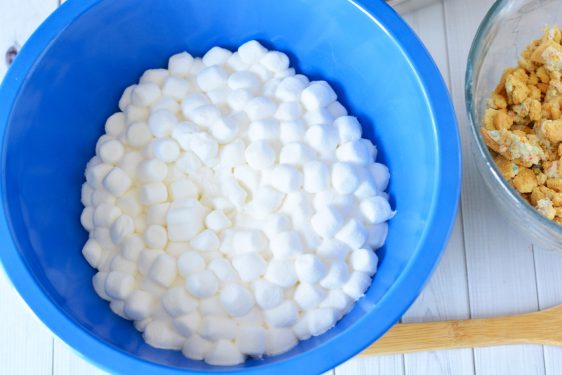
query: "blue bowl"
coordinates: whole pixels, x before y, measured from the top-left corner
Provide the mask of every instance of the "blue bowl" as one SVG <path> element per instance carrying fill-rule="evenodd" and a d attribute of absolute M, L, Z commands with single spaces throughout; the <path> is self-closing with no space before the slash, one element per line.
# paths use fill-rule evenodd
<path fill-rule="evenodd" d="M 423 45 L 395 12 L 380 0 L 288 0 L 284 1 L 230 0 L 199 1 L 195 0 L 70 0 L 54 13 L 36 32 L 22 50 L 4 80 L 0 92 L 0 125 L 2 129 L 1 182 L 3 213 L 0 218 L 1 261 L 14 286 L 38 317 L 58 336 L 86 358 L 111 372 L 149 374 L 179 374 L 207 372 L 319 373 L 333 367 L 364 349 L 395 323 L 420 292 L 440 257 L 455 219 L 460 184 L 460 148 L 454 113 L 443 80 Z M 390 224 L 387 243 L 379 252 L 381 265 L 368 292 L 336 326 L 324 335 L 304 341 L 287 353 L 231 367 L 216 367 L 184 358 L 179 352 L 150 348 L 130 322 L 115 316 L 90 286 L 93 272 L 80 253 L 88 234 L 80 227 L 80 189 L 87 160 L 93 155 L 95 142 L 104 130 L 104 120 L 116 110 L 120 94 L 148 68 L 165 67 L 169 55 L 185 50 L 199 56 L 215 44 L 233 49 L 250 39 L 257 39 L 268 47 L 287 52 L 295 69 L 314 79 L 326 79 L 334 86 L 342 102 L 363 124 L 364 134 L 378 144 L 379 160 L 391 168 L 390 198 L 398 213 Z"/>

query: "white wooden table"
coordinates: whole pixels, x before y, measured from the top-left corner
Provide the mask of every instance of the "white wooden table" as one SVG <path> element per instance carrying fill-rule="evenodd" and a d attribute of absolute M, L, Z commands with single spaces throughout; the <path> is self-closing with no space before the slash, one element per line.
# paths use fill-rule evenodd
<path fill-rule="evenodd" d="M 463 88 L 467 52 L 478 25 L 493 0 L 438 0 L 431 4 L 403 15 L 431 52 L 449 87 L 457 113 L 462 138 L 464 178 L 460 213 L 446 253 L 426 289 L 402 319 L 403 322 L 426 321 L 459 318 L 473 318 L 533 311 L 562 303 L 562 254 L 542 251 L 509 227 L 497 214 L 496 207 L 475 168 L 468 146 Z M 457 350 L 379 357 L 353 358 L 331 371 L 337 375 L 367 374 L 396 375 L 430 374 L 481 375 L 557 375 L 562 373 L 562 349 L 544 346 L 518 345 L 516 346 Z M 11 287 L 5 276 L 0 274 L 0 374 L 86 375 L 103 373 L 77 356 L 36 319 Z M 22 45 L 33 30 L 58 4 L 58 0 L 0 0 L 0 54 L 15 43 Z M 1 59 L 0 64 L 0 79 L 7 68 Z"/>

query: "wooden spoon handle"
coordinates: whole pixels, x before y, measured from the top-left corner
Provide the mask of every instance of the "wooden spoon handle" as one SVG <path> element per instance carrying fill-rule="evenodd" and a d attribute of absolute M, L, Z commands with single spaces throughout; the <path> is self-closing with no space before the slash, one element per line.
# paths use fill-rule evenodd
<path fill-rule="evenodd" d="M 439 322 L 403 324 L 397 324 L 380 339 L 360 354 L 364 355 L 392 354 L 447 349 L 491 346 L 505 344 L 557 344 L 548 338 L 547 317 L 540 312 L 505 317 L 484 319 L 443 321 Z M 550 325 L 550 330 L 554 329 Z"/>

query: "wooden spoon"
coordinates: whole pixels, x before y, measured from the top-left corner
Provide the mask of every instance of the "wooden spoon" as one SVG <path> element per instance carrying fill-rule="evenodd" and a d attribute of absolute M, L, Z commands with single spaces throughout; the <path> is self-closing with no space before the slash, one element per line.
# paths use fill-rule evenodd
<path fill-rule="evenodd" d="M 462 320 L 454 320 L 438 322 L 398 324 L 392 328 L 381 338 L 360 354 L 363 355 L 380 355 L 462 348 L 490 346 L 512 344 L 540 344 L 562 346 L 562 304 L 537 312 L 508 316 L 482 319 Z"/>

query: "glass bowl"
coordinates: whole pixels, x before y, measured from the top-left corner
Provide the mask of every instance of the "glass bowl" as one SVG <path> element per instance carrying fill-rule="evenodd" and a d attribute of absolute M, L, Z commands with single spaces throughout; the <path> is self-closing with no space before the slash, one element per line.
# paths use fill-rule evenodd
<path fill-rule="evenodd" d="M 515 225 L 525 230 L 521 231 L 528 234 L 534 244 L 546 249 L 562 250 L 562 226 L 546 218 L 537 211 L 504 179 L 494 161 L 481 135 L 480 130 L 486 106 L 487 99 L 498 83 L 505 68 L 516 66 L 520 55 L 524 48 L 534 40 L 541 37 L 546 26 L 562 25 L 562 0 L 497 0 L 486 15 L 478 29 L 469 53 L 465 81 L 465 100 L 471 137 L 471 149 L 480 172 L 504 214 Z"/>

